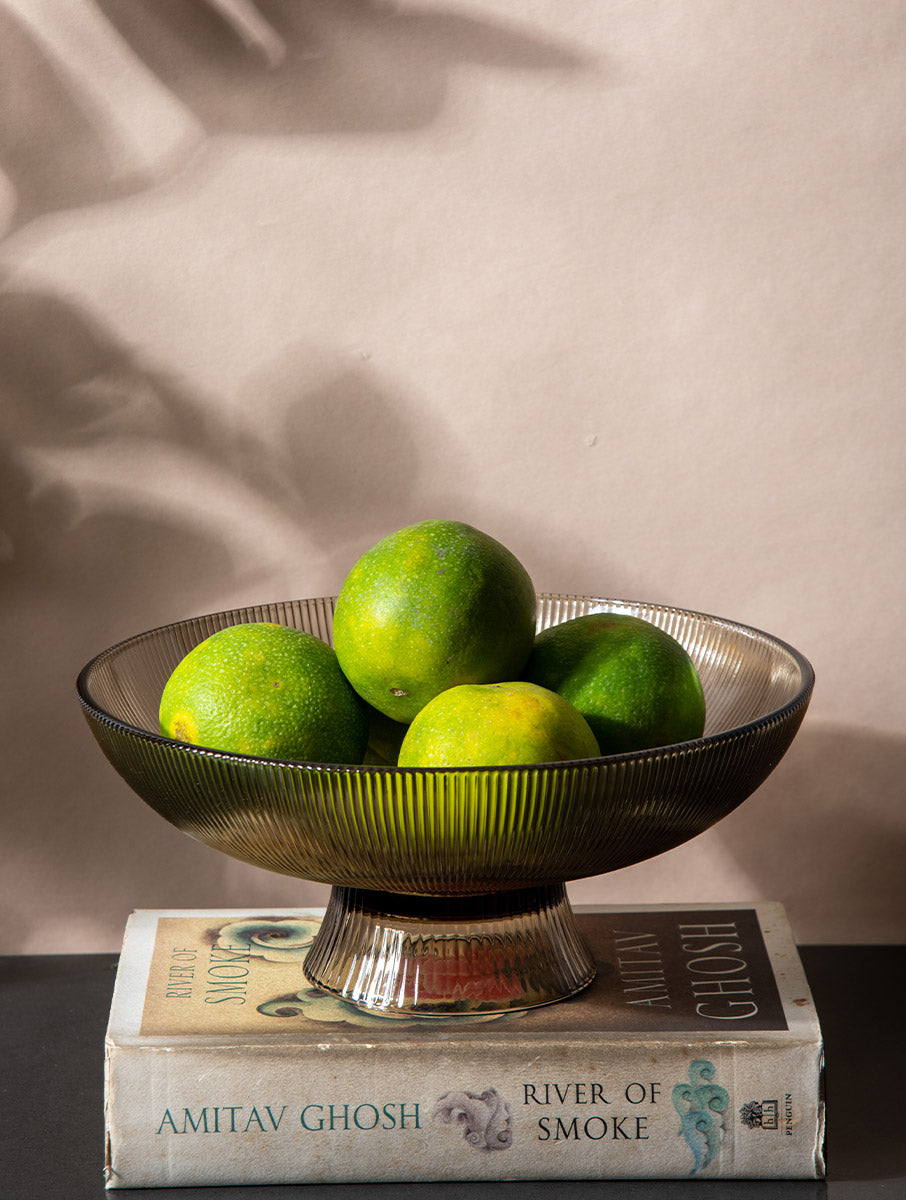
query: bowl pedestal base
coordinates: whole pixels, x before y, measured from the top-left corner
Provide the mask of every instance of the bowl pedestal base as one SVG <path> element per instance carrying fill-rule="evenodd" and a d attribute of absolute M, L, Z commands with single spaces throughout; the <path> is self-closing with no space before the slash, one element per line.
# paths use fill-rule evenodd
<path fill-rule="evenodd" d="M 334 886 L 321 928 L 305 960 L 305 973 L 312 984 L 367 1011 L 392 1017 L 471 1015 L 498 1013 L 553 1003 L 584 989 L 595 976 L 594 963 L 579 933 L 562 883 L 476 896 L 425 897 Z"/>

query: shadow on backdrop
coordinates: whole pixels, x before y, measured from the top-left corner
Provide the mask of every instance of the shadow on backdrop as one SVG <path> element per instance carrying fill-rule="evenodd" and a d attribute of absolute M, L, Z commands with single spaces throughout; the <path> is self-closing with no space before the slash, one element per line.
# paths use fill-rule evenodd
<path fill-rule="evenodd" d="M 568 579 L 576 556 L 501 500 L 495 511 L 479 510 L 467 484 L 445 492 L 443 480 L 457 480 L 458 444 L 447 427 L 420 411 L 416 438 L 410 403 L 367 365 L 299 342 L 249 380 L 241 425 L 226 417 L 214 398 L 196 392 L 121 341 L 72 302 L 46 292 L 0 292 L 0 552 L 3 582 L 0 617 L 14 650 L 7 658 L 3 725 L 9 748 L 5 765 L 4 839 L 11 866 L 8 901 L 21 895 L 21 911 L 10 912 L 9 951 L 60 946 L 54 913 L 66 905 L 65 949 L 109 945 L 130 907 L 199 907 L 259 891 L 305 903 L 305 884 L 291 880 L 282 887 L 176 832 L 135 798 L 100 755 L 78 710 L 73 686 L 77 671 L 93 654 L 121 638 L 170 620 L 222 607 L 221 596 L 243 592 L 242 603 L 312 595 L 306 576 L 314 571 L 339 583 L 355 556 L 388 530 L 429 515 L 470 520 L 519 549 L 522 529 L 544 561 L 562 563 L 556 574 Z M 286 594 L 274 595 L 267 572 L 294 579 Z M 274 412 L 264 422 L 254 398 L 265 389 Z M 439 452 L 445 456 L 446 472 L 435 470 Z"/>
<path fill-rule="evenodd" d="M 223 857 L 174 832 L 128 793 L 93 746 L 74 700 L 74 673 L 96 651 L 145 627 L 210 609 L 210 599 L 244 586 L 264 588 L 269 553 L 281 546 L 287 558 L 303 548 L 336 577 L 357 553 L 389 529 L 426 516 L 455 516 L 475 523 L 514 547 L 533 545 L 556 579 L 573 579 L 578 554 L 535 527 L 502 496 L 497 512 L 477 511 L 467 482 L 448 495 L 426 470 L 427 452 L 456 456 L 456 441 L 420 411 L 416 443 L 405 400 L 369 369 L 322 350 L 318 377 L 297 378 L 312 349 L 298 344 L 261 374 L 275 407 L 268 427 L 226 420 L 215 397 L 201 395 L 120 341 L 71 301 L 46 293 L 10 290 L 0 295 L 0 559 L 3 573 L 2 620 L 15 648 L 7 667 L 4 727 L 11 750 L 6 766 L 6 846 L 23 881 L 43 878 L 73 913 L 117 910 L 126 894 L 138 905 L 204 904 L 228 870 Z M 0 0 L 0 235 L 46 212 L 107 201 L 162 180 L 211 134 L 405 133 L 436 120 L 446 103 L 454 70 L 464 64 L 493 70 L 570 72 L 592 66 L 580 54 L 515 21 L 497 23 L 452 9 L 406 10 L 362 0 L 260 0 L 258 8 L 282 49 L 267 65 L 210 6 L 178 0 L 85 1 L 75 10 L 27 0 Z M 26 942 L 34 895 L 24 889 L 21 922 Z M 303 566 L 294 595 L 307 594 Z M 186 880 L 174 897 L 167 879 Z"/>
<path fill-rule="evenodd" d="M 221 133 L 272 135 L 409 131 L 434 121 L 446 102 L 452 71 L 462 63 L 513 71 L 572 71 L 589 65 L 580 53 L 516 22 L 498 23 L 452 10 L 408 11 L 371 0 L 263 0 L 243 8 L 256 19 L 252 33 L 225 17 L 230 8 L 180 0 L 83 1 L 76 11 L 28 0 L 0 0 L 0 184 L 0 235 L 43 213 L 113 198 L 160 181 L 210 135 Z"/>
<path fill-rule="evenodd" d="M 283 348 L 280 354 L 244 379 L 239 394 L 242 408 L 254 413 L 257 400 L 266 395 L 278 416 L 279 426 L 272 436 L 271 450 L 281 475 L 293 477 L 297 512 L 330 577 L 339 586 L 353 562 L 369 546 L 395 528 L 421 518 L 458 512 L 457 505 L 440 491 L 441 476 L 457 477 L 458 443 L 444 420 L 420 397 L 407 398 L 396 388 L 390 393 L 364 361 L 349 366 L 348 359 L 300 340 Z M 443 455 L 443 472 L 431 469 Z"/>
<path fill-rule="evenodd" d="M 7 574 L 54 568 L 87 521 L 154 517 L 175 535 L 198 536 L 213 551 L 221 534 L 220 558 L 233 581 L 257 565 L 242 562 L 242 541 L 230 567 L 229 540 L 243 524 L 249 527 L 244 541 L 263 547 L 270 535 L 279 548 L 280 533 L 333 557 L 341 531 L 357 525 L 360 538 L 387 532 L 387 522 L 408 511 L 423 482 L 422 447 L 416 443 L 404 397 L 384 384 L 365 363 L 351 368 L 346 358 L 301 342 L 243 384 L 243 404 L 223 412 L 215 397 L 198 394 L 104 330 L 75 304 L 47 293 L 0 291 L 0 345 L 4 473 L 1 485 L 5 517 Z M 420 438 L 451 446 L 421 411 Z M 69 565 L 70 579 L 96 575 L 75 563 Z M 107 587 L 122 583 L 120 571 L 101 579 Z"/>
<path fill-rule="evenodd" d="M 215 10 L 180 0 L 134 0 L 128 5 L 102 0 L 101 7 L 138 55 L 201 120 L 208 132 L 275 134 L 314 132 L 406 131 L 434 121 L 445 102 L 453 69 L 462 64 L 512 71 L 574 71 L 586 63 L 579 51 L 546 37 L 518 18 L 504 23 L 451 7 L 409 8 L 375 0 L 258 0 L 257 8 L 284 45 L 282 61 L 271 71 L 262 71 L 260 56 L 250 54 Z"/>
<path fill-rule="evenodd" d="M 902 793 L 906 769 L 906 740 L 870 731 L 810 725 L 808 716 L 781 766 L 755 794 L 714 830 L 762 896 L 784 900 L 800 941 L 815 940 L 814 928 L 832 929 L 832 941 L 906 943 L 906 816 L 891 809 L 890 796 Z"/>
<path fill-rule="evenodd" d="M 134 833 L 145 823 L 140 808 L 96 750 L 77 708 L 75 674 L 88 658 L 118 639 L 178 617 L 210 610 L 212 598 L 242 586 L 259 592 L 255 599 L 285 599 L 265 592 L 269 555 L 283 572 L 297 550 L 298 595 L 307 595 L 305 562 L 332 562 L 340 528 L 394 520 L 423 485 L 423 464 L 399 401 L 363 366 L 293 391 L 286 382 L 274 423 L 256 427 L 254 408 L 242 428 L 224 422 L 213 403 L 146 362 L 68 301 L 41 293 L 0 292 L 0 573 L 0 620 L 8 638 L 2 723 L 8 747 L 5 763 L 5 850 L 25 878 L 42 879 L 97 908 L 127 889 L 139 902 L 161 882 L 160 854 L 173 855 L 166 869 L 179 879 L 178 861 L 212 879 L 222 872 L 218 860 L 147 813 L 156 828 L 137 854 Z M 355 459 L 369 453 L 381 468 L 356 469 Z M 115 809 L 125 797 L 136 806 L 132 817 Z"/>
<path fill-rule="evenodd" d="M 906 815 L 891 808 L 891 796 L 901 795 L 906 767 L 906 740 L 874 731 L 810 723 L 808 714 L 793 744 L 771 776 L 735 810 L 698 837 L 659 856 L 608 875 L 573 882 L 572 899 L 582 903 L 753 901 L 780 901 L 785 907 L 798 943 L 906 944 Z"/>

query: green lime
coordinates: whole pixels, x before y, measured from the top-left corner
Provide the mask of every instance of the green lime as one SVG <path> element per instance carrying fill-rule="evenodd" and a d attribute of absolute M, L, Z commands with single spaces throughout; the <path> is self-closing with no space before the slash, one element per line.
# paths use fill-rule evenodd
<path fill-rule="evenodd" d="M 399 752 L 399 765 L 411 767 L 445 767 L 496 766 L 556 762 L 597 757 L 600 749 L 587 722 L 571 704 L 551 691 L 526 681 L 458 685 L 434 697 L 411 722 Z"/>
<path fill-rule="evenodd" d="M 259 622 L 230 626 L 208 637 L 181 659 L 164 688 L 160 706 L 160 730 L 165 736 L 216 750 L 278 759 L 338 763 L 361 763 L 368 740 L 367 708 L 343 675 L 332 647 L 311 634 L 275 623 Z"/>
<path fill-rule="evenodd" d="M 395 531 L 372 547 L 355 563 L 341 587 L 334 618 L 333 641 L 341 667 L 357 691 L 376 709 L 397 722 L 407 723 L 438 693 L 459 684 L 490 682 L 520 677 L 534 641 L 536 596 L 528 572 L 507 548 L 486 534 L 458 521 L 430 520 Z"/>
<path fill-rule="evenodd" d="M 553 690 L 571 702 L 585 717 L 595 734 L 603 755 L 652 748 L 701 737 L 704 728 L 705 701 L 700 679 L 692 659 L 680 643 L 652 623 L 630 615 L 610 613 L 587 614 L 539 632 L 525 674 L 528 679 Z"/>

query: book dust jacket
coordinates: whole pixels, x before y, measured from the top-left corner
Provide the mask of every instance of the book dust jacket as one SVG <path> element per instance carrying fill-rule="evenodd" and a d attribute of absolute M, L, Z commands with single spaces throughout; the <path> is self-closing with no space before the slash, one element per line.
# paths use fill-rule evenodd
<path fill-rule="evenodd" d="M 106 1044 L 107 1184 L 108 1188 L 199 1184 L 623 1178 L 818 1178 L 824 1174 L 823 1049 L 818 1019 L 783 910 L 776 904 L 576 908 L 577 924 L 597 964 L 597 977 L 587 990 L 558 1004 L 503 1015 L 391 1018 L 363 1011 L 308 984 L 302 964 L 320 924 L 321 911 L 139 911 L 130 918 L 119 966 Z"/>

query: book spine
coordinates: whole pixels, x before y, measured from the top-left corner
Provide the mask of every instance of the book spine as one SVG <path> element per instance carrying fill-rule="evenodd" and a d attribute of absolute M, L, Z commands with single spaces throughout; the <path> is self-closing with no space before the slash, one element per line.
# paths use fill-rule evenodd
<path fill-rule="evenodd" d="M 507 1042 L 351 1045 L 107 1045 L 107 1188 L 195 1185 L 637 1178 L 820 1178 L 823 1174 L 822 1050 L 819 1041 L 621 1042 Z"/>

